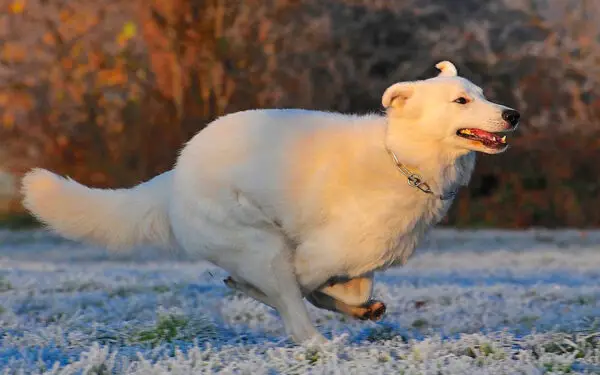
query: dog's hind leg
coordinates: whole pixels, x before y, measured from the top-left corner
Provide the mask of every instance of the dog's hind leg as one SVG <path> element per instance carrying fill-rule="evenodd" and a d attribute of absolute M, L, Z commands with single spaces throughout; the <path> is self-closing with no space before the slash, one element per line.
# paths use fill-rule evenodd
<path fill-rule="evenodd" d="M 383 302 L 375 300 L 370 300 L 363 304 L 358 306 L 349 305 L 326 294 L 319 291 L 314 291 L 306 297 L 308 301 L 312 303 L 316 307 L 343 314 L 361 320 L 370 320 L 377 321 L 383 316 L 386 310 L 386 306 Z"/>
<path fill-rule="evenodd" d="M 379 320 L 387 310 L 383 302 L 371 299 L 373 286 L 373 273 L 364 276 L 351 279 L 345 282 L 340 282 L 326 286 L 309 294 L 306 298 L 310 302 L 317 307 L 344 314 L 362 320 Z"/>
<path fill-rule="evenodd" d="M 275 309 L 274 305 L 265 294 L 251 285 L 245 282 L 241 281 L 234 280 L 231 276 L 223 280 L 226 285 L 231 289 L 239 291 L 256 300 L 270 307 Z"/>
<path fill-rule="evenodd" d="M 277 310 L 283 321 L 286 330 L 291 336 L 294 341 L 300 343 L 309 341 L 316 342 L 325 342 L 325 338 L 320 334 L 310 320 L 300 287 L 297 281 L 292 263 L 292 252 L 286 239 L 282 234 L 272 229 L 251 227 L 244 226 L 237 229 L 234 239 L 245 247 L 238 253 L 232 253 L 230 257 L 222 253 L 217 265 L 229 271 L 232 276 L 231 286 L 239 286 L 252 297 L 271 306 Z"/>
<path fill-rule="evenodd" d="M 336 312 L 362 320 L 378 320 L 382 317 L 386 310 L 384 302 L 368 299 L 371 295 L 370 288 L 365 289 L 367 282 L 362 278 L 357 278 L 344 283 L 338 283 L 313 292 L 306 296 L 306 299 L 316 307 Z M 229 277 L 223 282 L 232 289 L 237 290 L 258 301 L 272 308 L 275 308 L 267 296 L 250 284 L 241 281 L 237 281 Z"/>
<path fill-rule="evenodd" d="M 350 279 L 340 280 L 333 279 L 319 290 L 319 291 L 332 297 L 349 305 L 357 306 L 366 303 L 371 298 L 373 291 L 373 281 L 374 275 L 371 271 L 363 276 Z"/>

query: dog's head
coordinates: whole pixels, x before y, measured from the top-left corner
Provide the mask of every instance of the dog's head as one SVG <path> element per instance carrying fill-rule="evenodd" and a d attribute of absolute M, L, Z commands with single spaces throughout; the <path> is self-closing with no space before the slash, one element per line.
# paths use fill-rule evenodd
<path fill-rule="evenodd" d="M 446 148 L 456 149 L 458 151 L 465 150 L 478 151 L 490 154 L 500 153 L 509 148 L 504 133 L 515 130 L 519 123 L 520 115 L 516 110 L 489 101 L 484 97 L 482 89 L 466 79 L 458 76 L 457 69 L 451 62 L 443 61 L 435 66 L 441 71 L 437 77 L 419 81 L 396 83 L 385 90 L 382 99 L 382 104 L 387 110 L 391 131 L 400 131 L 403 136 L 409 135 L 414 139 L 439 142 Z"/>

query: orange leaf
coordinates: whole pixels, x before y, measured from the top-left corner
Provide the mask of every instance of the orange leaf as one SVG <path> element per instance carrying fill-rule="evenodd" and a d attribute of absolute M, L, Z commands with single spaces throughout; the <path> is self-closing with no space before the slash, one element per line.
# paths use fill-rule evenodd
<path fill-rule="evenodd" d="M 63 148 L 67 146 L 69 142 L 68 138 L 64 135 L 59 135 L 56 139 L 56 141 L 59 147 L 63 147 Z"/>
<path fill-rule="evenodd" d="M 123 84 L 127 82 L 127 76 L 122 71 L 114 70 L 103 71 L 99 72 L 98 77 L 98 83 L 102 85 L 114 86 L 115 85 Z"/>
<path fill-rule="evenodd" d="M 14 126 L 15 121 L 15 117 L 13 113 L 8 111 L 4 112 L 2 120 L 3 122 L 3 126 L 8 129 L 12 129 Z"/>
<path fill-rule="evenodd" d="M 14 62 L 22 62 L 25 58 L 27 51 L 25 47 L 15 42 L 7 42 L 2 49 L 2 57 L 7 60 Z"/>
<path fill-rule="evenodd" d="M 74 64 L 73 63 L 73 59 L 69 58 L 64 58 L 62 61 L 62 67 L 65 69 L 70 70 L 72 69 Z"/>
<path fill-rule="evenodd" d="M 65 22 L 68 21 L 71 16 L 70 12 L 67 10 L 61 10 L 59 15 L 61 22 Z"/>
<path fill-rule="evenodd" d="M 49 32 L 48 32 L 44 34 L 42 39 L 46 44 L 53 45 L 55 41 L 54 36 Z"/>
<path fill-rule="evenodd" d="M 25 1 L 23 0 L 15 0 L 10 6 L 10 11 L 14 14 L 18 14 L 23 13 L 23 12 L 25 8 Z"/>

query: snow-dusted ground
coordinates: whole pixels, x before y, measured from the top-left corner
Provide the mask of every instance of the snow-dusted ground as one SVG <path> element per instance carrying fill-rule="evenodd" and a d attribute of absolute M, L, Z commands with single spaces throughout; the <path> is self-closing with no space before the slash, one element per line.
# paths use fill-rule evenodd
<path fill-rule="evenodd" d="M 292 345 L 285 337 L 281 322 L 272 310 L 248 298 L 229 291 L 222 283 L 224 272 L 206 264 L 184 259 L 168 258 L 150 249 L 131 255 L 111 255 L 101 250 L 62 240 L 43 232 L 0 232 L 0 368 L 5 373 L 149 374 L 170 373 L 303 374 L 307 373 L 370 374 L 528 374 L 579 372 L 600 373 L 600 232 L 558 231 L 529 231 L 521 232 L 436 230 L 405 268 L 390 270 L 377 276 L 376 295 L 387 303 L 388 313 L 381 322 L 360 322 L 310 307 L 312 319 L 332 342 L 319 351 Z"/>

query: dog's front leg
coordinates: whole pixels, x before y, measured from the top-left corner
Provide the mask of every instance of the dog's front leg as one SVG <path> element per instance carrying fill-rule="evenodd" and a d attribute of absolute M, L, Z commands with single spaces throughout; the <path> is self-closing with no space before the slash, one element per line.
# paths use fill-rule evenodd
<path fill-rule="evenodd" d="M 382 317 L 386 310 L 386 306 L 383 302 L 371 299 L 373 286 L 373 273 L 360 277 L 354 278 L 344 282 L 338 282 L 324 287 L 311 293 L 306 296 L 307 300 L 317 307 L 332 311 L 337 312 L 362 320 L 378 320 Z"/>

